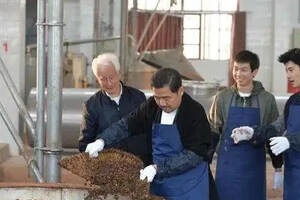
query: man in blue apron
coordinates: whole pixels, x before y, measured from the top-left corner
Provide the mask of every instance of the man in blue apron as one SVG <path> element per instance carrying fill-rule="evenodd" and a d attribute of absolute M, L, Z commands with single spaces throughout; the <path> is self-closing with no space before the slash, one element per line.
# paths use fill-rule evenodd
<path fill-rule="evenodd" d="M 92 157 L 97 156 L 98 152 L 102 150 L 104 145 L 110 145 L 130 135 L 145 133 L 149 159 L 144 161 L 146 167 L 140 171 L 140 179 L 150 182 L 150 192 L 169 200 L 201 200 L 218 199 L 214 186 L 214 182 L 207 161 L 207 154 L 211 139 L 210 136 L 210 127 L 203 107 L 184 92 L 181 82 L 180 75 L 175 69 L 165 68 L 158 71 L 153 75 L 151 85 L 154 96 L 150 98 L 136 110 L 98 135 L 96 141 L 88 145 L 86 150 Z"/>
<path fill-rule="evenodd" d="M 274 154 L 278 155 L 284 152 L 284 196 L 283 200 L 300 200 L 300 128 L 300 93 L 298 92 L 289 98 L 285 106 L 284 112 L 284 116 L 279 117 L 275 122 L 268 126 L 256 127 L 254 129 L 250 127 L 242 127 L 238 128 L 233 131 L 233 136 L 238 143 L 244 140 L 248 140 L 252 143 L 261 143 L 270 140 L 271 149 Z M 284 63 L 289 83 L 291 83 L 293 87 L 300 89 L 300 49 L 296 48 L 290 50 L 279 57 L 279 62 Z M 250 139 L 243 136 L 250 135 Z M 285 134 L 279 137 L 283 133 Z"/>
<path fill-rule="evenodd" d="M 258 72 L 259 64 L 259 60 L 257 55 L 249 51 L 245 50 L 240 52 L 236 55 L 233 70 L 233 78 L 235 83 L 232 87 L 224 89 L 217 94 L 211 108 L 209 118 L 213 133 L 220 136 L 215 179 L 219 196 L 221 200 L 234 200 L 238 199 L 245 200 L 266 200 L 266 166 L 265 147 L 264 143 L 257 145 L 253 145 L 248 142 L 244 142 L 236 145 L 231 137 L 233 128 L 244 126 L 258 126 L 262 124 L 266 125 L 275 120 L 278 116 L 277 106 L 273 95 L 265 91 L 260 82 L 252 80 Z M 281 168 L 282 160 L 278 160 L 277 168 Z"/>

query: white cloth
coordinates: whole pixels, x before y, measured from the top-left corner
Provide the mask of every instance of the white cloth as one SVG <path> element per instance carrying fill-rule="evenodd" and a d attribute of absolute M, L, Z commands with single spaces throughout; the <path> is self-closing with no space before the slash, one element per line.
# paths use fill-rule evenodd
<path fill-rule="evenodd" d="M 274 172 L 274 174 L 273 187 L 271 188 L 275 189 L 282 188 L 283 184 L 283 173 L 281 172 Z"/>
<path fill-rule="evenodd" d="M 155 169 L 154 165 L 150 165 L 146 167 L 145 168 L 140 170 L 140 180 L 145 180 L 143 179 L 147 178 L 147 182 L 152 182 L 157 172 L 156 167 Z"/>
<path fill-rule="evenodd" d="M 253 128 L 252 128 L 248 126 L 241 126 L 243 127 L 239 127 L 232 130 L 232 132 L 231 136 L 233 139 L 235 144 L 239 143 L 240 141 L 249 140 L 253 137 L 254 132 Z"/>
<path fill-rule="evenodd" d="M 271 149 L 274 155 L 275 153 L 276 157 L 278 155 L 288 149 L 289 149 L 290 145 L 290 144 L 287 138 L 283 136 L 279 136 L 281 137 L 274 137 L 270 138 L 270 143 Z"/>
<path fill-rule="evenodd" d="M 98 152 L 102 151 L 104 147 L 104 141 L 101 139 L 97 139 L 95 142 L 91 143 L 88 144 L 85 151 L 87 153 L 89 153 L 89 155 L 91 158 L 96 157 L 98 156 Z"/>
<path fill-rule="evenodd" d="M 120 94 L 118 96 L 114 97 L 113 97 L 106 92 L 105 92 L 108 97 L 113 101 L 115 101 L 118 106 L 119 104 L 119 103 L 122 93 L 122 85 L 120 82 Z"/>
<path fill-rule="evenodd" d="M 248 97 L 252 94 L 250 93 L 246 93 L 238 91 L 239 95 L 242 97 Z"/>
<path fill-rule="evenodd" d="M 175 110 L 169 113 L 167 113 L 163 111 L 162 112 L 161 120 L 161 124 L 168 125 L 172 125 L 174 121 L 177 111 L 178 110 Z"/>

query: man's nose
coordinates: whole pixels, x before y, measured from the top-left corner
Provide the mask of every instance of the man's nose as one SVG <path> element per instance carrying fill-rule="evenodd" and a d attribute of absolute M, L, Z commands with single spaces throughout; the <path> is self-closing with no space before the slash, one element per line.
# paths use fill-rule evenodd
<path fill-rule="evenodd" d="M 166 105 L 166 101 L 163 99 L 159 99 L 159 103 L 161 106 L 165 106 Z"/>
<path fill-rule="evenodd" d="M 112 85 L 113 87 L 113 83 L 114 84 L 112 80 L 108 79 L 107 81 L 107 85 L 111 87 Z"/>

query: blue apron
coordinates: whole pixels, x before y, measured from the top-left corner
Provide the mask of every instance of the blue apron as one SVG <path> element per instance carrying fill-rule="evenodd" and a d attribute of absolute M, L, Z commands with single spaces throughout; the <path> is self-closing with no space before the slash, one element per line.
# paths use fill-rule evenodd
<path fill-rule="evenodd" d="M 284 200 L 300 200 L 300 153 L 291 148 L 285 152 L 285 157 L 284 178 Z M 298 105 L 290 105 L 289 112 L 289 114 L 287 122 L 287 133 L 292 134 L 290 135 L 296 134 L 300 134 L 300 106 Z"/>
<path fill-rule="evenodd" d="M 247 141 L 243 141 L 238 144 L 234 144 L 234 140 L 230 137 L 233 129 L 242 126 L 251 126 L 260 125 L 260 111 L 257 97 L 256 100 L 258 108 L 248 107 L 238 107 L 230 106 L 227 121 L 227 127 L 221 139 L 217 160 L 216 177 L 216 184 L 220 200 L 266 200 L 266 161 L 264 144 L 258 147 L 251 146 Z M 231 104 L 232 106 L 232 99 Z"/>
<path fill-rule="evenodd" d="M 168 200 L 209 200 L 209 187 L 208 164 L 203 161 L 198 166 L 191 170 L 187 172 L 170 177 L 164 178 L 155 177 L 153 181 L 150 185 L 150 192 L 156 195 L 161 196 Z M 153 159 L 154 163 L 158 163 L 173 156 L 174 156 L 183 150 L 183 147 L 181 142 L 179 133 L 176 125 L 168 125 L 154 124 L 153 127 L 152 137 Z"/>

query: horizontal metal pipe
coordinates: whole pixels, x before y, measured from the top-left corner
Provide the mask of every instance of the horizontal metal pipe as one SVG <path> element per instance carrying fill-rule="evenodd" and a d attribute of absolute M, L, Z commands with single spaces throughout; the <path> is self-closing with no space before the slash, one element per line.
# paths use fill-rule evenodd
<path fill-rule="evenodd" d="M 120 36 L 114 36 L 116 37 L 112 37 L 100 39 L 91 39 L 75 40 L 65 41 L 63 42 L 63 46 L 68 46 L 84 44 L 89 43 L 96 43 L 105 41 L 118 40 L 120 39 Z M 37 48 L 36 44 L 30 44 L 32 45 L 27 45 L 26 47 L 26 51 L 29 52 L 33 49 L 36 49 Z"/>

